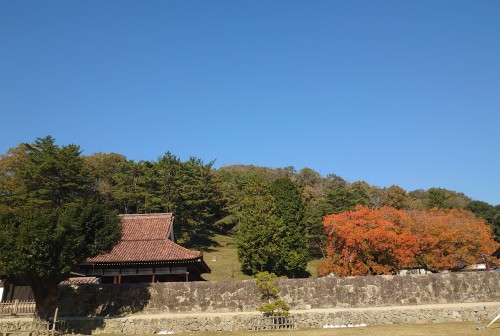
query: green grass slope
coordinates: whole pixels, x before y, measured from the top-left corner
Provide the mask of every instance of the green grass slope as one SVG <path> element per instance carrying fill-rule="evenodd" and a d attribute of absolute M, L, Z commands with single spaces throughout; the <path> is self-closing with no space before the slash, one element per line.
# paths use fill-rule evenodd
<path fill-rule="evenodd" d="M 202 249 L 204 253 L 204 260 L 211 269 L 212 273 L 203 275 L 203 278 L 209 281 L 240 280 L 253 279 L 253 277 L 246 275 L 241 272 L 241 265 L 238 259 L 236 243 L 234 237 L 225 235 L 214 235 L 211 239 L 215 244 L 211 247 Z M 317 273 L 316 268 L 320 261 L 319 258 L 315 260 L 312 260 L 308 263 L 307 270 L 311 275 L 313 277 L 317 277 Z"/>

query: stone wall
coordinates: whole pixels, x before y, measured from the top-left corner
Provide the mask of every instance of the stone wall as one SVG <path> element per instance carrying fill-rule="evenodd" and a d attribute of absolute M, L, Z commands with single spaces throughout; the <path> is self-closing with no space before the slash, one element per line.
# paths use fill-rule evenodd
<path fill-rule="evenodd" d="M 390 307 L 376 309 L 370 308 L 340 309 L 293 311 L 296 328 L 322 328 L 326 326 L 355 325 L 374 325 L 387 324 L 447 322 L 484 322 L 500 308 L 500 304 L 490 303 L 486 304 L 468 304 L 464 306 L 442 305 L 418 306 Z M 254 318 L 260 318 L 260 314 L 252 312 L 244 313 L 218 313 L 160 314 L 145 316 L 131 316 L 119 318 L 70 319 L 66 321 L 66 333 L 83 333 L 87 334 L 110 333 L 150 334 L 162 331 L 168 331 L 176 333 L 200 331 L 221 331 L 252 330 L 254 323 Z"/>
<path fill-rule="evenodd" d="M 277 284 L 283 297 L 291 306 L 297 328 L 317 328 L 336 325 L 418 323 L 465 321 L 484 322 L 500 309 L 500 272 L 459 273 L 418 275 L 279 280 Z M 60 318 L 64 324 L 66 333 L 85 334 L 112 333 L 139 333 L 143 334 L 167 332 L 251 330 L 254 319 L 262 315 L 256 311 L 259 296 L 254 281 L 229 281 L 223 282 L 172 283 L 145 285 L 86 285 L 61 287 Z M 8 330 L 23 330 L 30 327 L 31 319 L 0 319 L 1 328 Z"/>
<path fill-rule="evenodd" d="M 500 301 L 500 272 L 481 272 L 394 276 L 380 276 L 304 279 L 288 279 L 278 280 L 277 284 L 281 295 L 292 308 L 297 310 L 308 309 L 381 307 L 393 306 Z M 198 312 L 255 312 L 259 302 L 259 295 L 254 281 L 223 281 L 219 282 L 170 283 L 123 285 L 87 285 L 61 287 L 60 316 L 121 316 L 140 313 L 152 314 Z"/>
<path fill-rule="evenodd" d="M 460 305 L 426 305 L 391 307 L 368 308 L 309 310 L 291 311 L 295 320 L 296 328 L 322 328 L 326 326 L 355 325 L 363 324 L 367 326 L 385 324 L 448 322 L 488 322 L 493 314 L 500 308 L 500 303 L 469 303 Z M 117 334 L 121 333 L 132 334 L 157 334 L 161 331 L 168 331 L 176 333 L 202 331 L 221 331 L 252 330 L 254 319 L 262 316 L 256 312 L 231 313 L 189 313 L 167 314 L 135 315 L 116 318 L 92 317 L 87 318 L 69 317 L 61 319 L 65 328 L 59 330 L 67 334 Z M 0 319 L 0 331 L 4 332 L 21 331 L 30 331 L 32 327 L 32 319 L 26 318 L 18 318 L 16 319 Z"/>

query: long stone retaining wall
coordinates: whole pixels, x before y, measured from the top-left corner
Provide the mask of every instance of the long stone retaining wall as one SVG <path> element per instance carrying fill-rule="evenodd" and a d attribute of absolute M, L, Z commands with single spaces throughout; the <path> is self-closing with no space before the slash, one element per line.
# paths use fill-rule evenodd
<path fill-rule="evenodd" d="M 462 305 L 432 305 L 370 308 L 305 310 L 293 311 L 291 313 L 295 321 L 296 328 L 320 328 L 344 325 L 363 325 L 398 324 L 409 323 L 413 324 L 424 323 L 457 322 L 484 322 L 494 313 L 500 309 L 500 303 L 470 303 Z M 194 313 L 160 314 L 121 317 L 117 318 L 70 319 L 66 321 L 67 332 L 82 333 L 123 333 L 146 334 L 158 333 L 164 331 L 176 333 L 200 331 L 222 331 L 253 330 L 254 320 L 262 315 L 256 312 L 224 313 Z"/>
<path fill-rule="evenodd" d="M 382 276 L 281 280 L 277 282 L 281 295 L 292 308 L 293 314 L 297 328 L 312 328 L 336 325 L 418 323 L 462 321 L 483 321 L 500 309 L 500 272 L 482 272 L 394 276 Z M 67 333 L 156 333 L 163 331 L 181 332 L 204 330 L 252 330 L 253 319 L 262 315 L 255 310 L 259 303 L 259 295 L 254 281 L 223 281 L 221 282 L 165 283 L 146 285 L 87 285 L 61 287 L 61 295 L 59 315 L 64 322 Z M 20 318 L 16 323 L 22 323 Z"/>
<path fill-rule="evenodd" d="M 305 309 L 352 308 L 412 305 L 500 301 L 500 272 L 482 272 L 394 276 L 375 276 L 336 278 L 286 279 L 276 281 L 282 298 L 294 309 L 299 310 Z M 135 313 L 157 314 L 162 313 L 211 312 L 254 312 L 259 304 L 259 294 L 254 281 L 222 281 L 218 282 L 169 283 L 122 285 L 94 285 L 66 286 L 61 288 L 60 316 L 120 316 Z"/>
<path fill-rule="evenodd" d="M 500 302 L 490 303 L 467 303 L 459 305 L 450 304 L 389 307 L 359 308 L 348 309 L 344 308 L 333 309 L 305 310 L 291 311 L 295 321 L 296 328 L 320 328 L 336 326 L 374 325 L 387 324 L 407 324 L 453 322 L 487 322 L 495 312 L 500 311 Z M 103 317 L 67 317 L 62 319 L 64 327 L 60 330 L 67 334 L 94 334 L 107 333 L 116 334 L 120 333 L 135 334 L 157 334 L 161 332 L 167 332 L 176 333 L 202 331 L 225 331 L 252 330 L 254 319 L 262 315 L 256 312 L 216 313 L 186 313 L 166 314 L 132 315 L 124 317 L 107 318 Z M 29 332 L 33 319 L 23 318 L 15 319 L 0 319 L 0 323 L 4 332 L 13 331 L 24 331 Z"/>

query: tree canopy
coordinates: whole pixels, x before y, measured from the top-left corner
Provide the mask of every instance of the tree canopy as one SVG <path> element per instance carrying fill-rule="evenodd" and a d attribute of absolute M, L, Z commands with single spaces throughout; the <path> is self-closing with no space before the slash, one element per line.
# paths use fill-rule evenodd
<path fill-rule="evenodd" d="M 308 254 L 306 234 L 306 227 L 304 221 L 304 206 L 298 185 L 286 178 L 277 179 L 270 184 L 258 175 L 253 175 L 246 182 L 243 188 L 243 196 L 241 200 L 241 207 L 239 213 L 239 223 L 237 227 L 237 239 L 238 255 L 244 271 L 249 274 L 254 274 L 265 271 L 292 277 L 304 274 L 307 266 Z"/>
<path fill-rule="evenodd" d="M 6 228 L 1 239 L 19 239 L 14 244 L 27 244 L 30 231 L 42 230 L 37 235 L 45 235 L 52 239 L 62 232 L 81 232 L 82 220 L 89 224 L 87 242 L 97 241 L 102 249 L 108 248 L 116 237 L 111 233 L 114 219 L 105 217 L 103 210 L 121 213 L 173 212 L 175 216 L 175 235 L 181 243 L 203 249 L 213 243 L 209 237 L 215 233 L 236 235 L 240 260 L 246 273 L 254 274 L 260 271 L 269 271 L 280 275 L 297 276 L 304 275 L 306 259 L 323 257 L 338 258 L 343 254 L 330 252 L 333 237 L 330 230 L 326 236 L 322 218 L 337 216 L 362 216 L 352 214 L 358 205 L 364 206 L 362 212 L 371 222 L 370 226 L 384 238 L 391 231 L 414 234 L 419 231 L 417 223 L 427 217 L 419 214 L 432 212 L 433 208 L 457 214 L 459 209 L 466 209 L 473 213 L 472 220 L 483 219 L 500 240 L 500 206 L 472 200 L 462 193 L 440 188 L 407 191 L 396 185 L 385 187 L 373 186 L 364 181 L 349 182 L 334 174 L 323 175 L 306 166 L 298 171 L 293 167 L 274 168 L 240 165 L 227 166 L 215 169 L 213 160 L 207 163 L 195 157 L 183 160 L 168 151 L 155 160 L 135 162 L 118 153 L 97 153 L 83 157 L 77 145 L 58 146 L 50 136 L 36 140 L 33 144 L 21 144 L 0 156 L 0 208 L 2 223 Z M 364 243 L 376 252 L 362 254 L 370 273 L 385 273 L 391 269 L 384 260 L 390 260 L 398 265 L 406 264 L 406 255 L 388 256 L 367 233 Z M 416 245 L 414 252 L 421 253 L 420 262 L 430 268 L 443 268 L 422 252 L 423 245 Z M 394 224 L 389 225 L 385 216 L 410 224 L 411 229 Z M 68 266 L 94 251 L 79 250 L 80 256 L 70 260 Z M 399 235 L 393 239 L 391 244 L 409 245 L 413 241 L 402 241 Z M 86 219 L 78 215 L 86 212 L 102 214 Z M 66 217 L 75 216 L 73 222 L 77 227 L 68 226 Z M 445 215 L 436 221 L 446 227 Z M 50 222 L 54 223 L 49 232 L 42 231 Z M 107 230 L 110 238 L 109 242 L 100 234 Z M 68 245 L 74 245 L 77 251 L 79 244 L 68 239 Z M 62 259 L 53 257 L 53 261 L 62 265 Z M 49 250 L 55 246 L 43 248 L 46 254 Z M 38 215 L 30 220 L 29 213 Z M 53 214 L 43 209 L 54 209 Z M 466 219 L 457 215 L 462 222 Z"/>
<path fill-rule="evenodd" d="M 306 226 L 304 220 L 305 207 L 301 195 L 299 186 L 294 182 L 287 178 L 282 178 L 273 182 L 270 186 L 270 191 L 275 203 L 275 217 L 283 224 L 284 228 L 283 235 L 280 242 L 281 255 L 277 256 L 281 268 L 280 273 L 293 277 L 304 274 L 307 266 L 308 256 L 306 230 Z"/>
<path fill-rule="evenodd" d="M 467 264 L 481 263 L 488 259 L 498 246 L 493 237 L 491 227 L 483 220 L 463 209 L 440 209 L 403 211 L 390 207 L 371 209 L 365 206 L 358 206 L 355 210 L 327 216 L 323 219 L 327 235 L 328 260 L 319 266 L 319 273 L 324 275 L 331 273 L 343 276 L 349 275 L 392 274 L 406 267 L 410 268 L 417 267 L 436 272 L 440 270 L 457 269 Z"/>
<path fill-rule="evenodd" d="M 238 222 L 236 238 L 238 257 L 241 263 L 243 272 L 249 274 L 254 274 L 265 271 L 281 274 L 281 270 L 279 259 L 281 252 L 280 242 L 284 234 L 285 229 L 282 221 L 276 218 L 274 214 L 275 210 L 275 206 L 272 195 L 269 190 L 269 183 L 257 175 L 253 175 L 248 178 L 245 184 L 243 191 L 243 197 L 241 201 L 241 208 L 238 214 L 239 224 Z"/>
<path fill-rule="evenodd" d="M 57 299 L 57 285 L 68 276 L 74 267 L 88 258 L 110 250 L 119 239 L 121 234 L 117 213 L 104 206 L 99 200 L 98 195 L 93 188 L 78 146 L 72 145 L 58 147 L 53 138 L 49 136 L 37 139 L 33 144 L 23 144 L 7 156 L 3 156 L 0 161 L 6 160 L 11 162 L 0 167 L 10 167 L 9 171 L 3 170 L 2 176 L 8 178 L 0 183 L 1 192 L 0 229 L 0 263 L 4 272 L 28 284 L 32 287 L 36 302 L 37 312 L 40 317 L 47 318 L 51 308 Z"/>

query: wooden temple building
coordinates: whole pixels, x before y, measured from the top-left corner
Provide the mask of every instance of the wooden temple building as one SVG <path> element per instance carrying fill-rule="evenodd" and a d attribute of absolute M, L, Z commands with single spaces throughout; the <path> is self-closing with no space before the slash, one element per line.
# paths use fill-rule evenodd
<path fill-rule="evenodd" d="M 109 252 L 87 260 L 80 265 L 80 272 L 87 277 L 98 277 L 101 283 L 127 283 L 195 281 L 203 280 L 201 274 L 210 273 L 210 269 L 204 261 L 202 252 L 188 250 L 174 242 L 173 217 L 172 213 L 158 213 L 156 214 L 132 214 L 120 215 L 123 231 L 123 235 L 119 243 Z"/>

